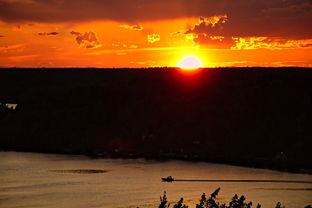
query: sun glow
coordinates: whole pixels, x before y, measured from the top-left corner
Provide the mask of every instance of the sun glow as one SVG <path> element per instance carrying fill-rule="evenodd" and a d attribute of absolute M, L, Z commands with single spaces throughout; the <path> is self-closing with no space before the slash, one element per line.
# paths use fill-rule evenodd
<path fill-rule="evenodd" d="M 177 66 L 182 69 L 187 70 L 192 70 L 197 69 L 203 67 L 203 65 L 199 59 L 197 57 L 193 56 L 187 56 L 185 57 L 179 62 Z"/>

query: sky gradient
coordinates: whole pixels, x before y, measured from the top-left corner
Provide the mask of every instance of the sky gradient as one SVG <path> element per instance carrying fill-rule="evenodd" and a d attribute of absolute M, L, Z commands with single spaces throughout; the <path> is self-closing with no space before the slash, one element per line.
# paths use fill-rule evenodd
<path fill-rule="evenodd" d="M 234 66 L 295 66 L 312 67 L 312 31 L 311 27 L 312 15 L 312 0 L 218 0 L 113 0 L 0 0 L 0 67 L 155 67 L 164 66 L 175 67 L 185 56 L 194 56 L 199 58 L 205 67 Z"/>

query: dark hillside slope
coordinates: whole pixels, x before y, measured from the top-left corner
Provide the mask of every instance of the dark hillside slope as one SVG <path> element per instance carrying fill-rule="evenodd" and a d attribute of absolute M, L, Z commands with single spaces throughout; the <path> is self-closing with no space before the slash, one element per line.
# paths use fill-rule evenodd
<path fill-rule="evenodd" d="M 311 141 L 312 137 L 312 70 L 299 68 L 244 68 L 240 69 L 207 69 L 192 75 L 183 74 L 175 69 L 0 69 L 0 103 L 17 103 L 18 107 L 12 112 L 0 114 L 0 149 L 47 152 L 97 154 L 128 157 L 133 156 L 141 156 L 157 158 L 178 158 L 214 161 L 298 169 L 312 167 Z"/>

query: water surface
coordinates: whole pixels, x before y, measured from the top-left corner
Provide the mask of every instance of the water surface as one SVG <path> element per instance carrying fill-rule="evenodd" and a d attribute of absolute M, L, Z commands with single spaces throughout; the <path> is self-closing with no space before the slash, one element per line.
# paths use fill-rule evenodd
<path fill-rule="evenodd" d="M 131 159 L 127 160 L 117 159 L 93 159 L 83 156 L 6 152 L 0 152 L 0 207 L 13 208 L 34 208 L 38 207 L 53 208 L 84 208 L 88 207 L 103 208 L 158 207 L 160 195 L 166 190 L 169 201 L 174 202 L 178 201 L 181 196 L 194 208 L 203 192 L 209 194 L 219 187 L 222 187 L 218 199 L 227 203 L 235 193 L 245 195 L 248 200 L 259 203 L 265 208 L 273 208 L 278 201 L 288 208 L 302 208 L 306 205 L 312 204 L 312 184 L 304 183 L 234 182 L 220 182 L 182 181 L 170 183 L 163 183 L 159 178 L 171 175 L 178 179 L 203 180 L 277 180 L 312 181 L 312 175 L 286 173 L 282 172 L 260 169 L 247 168 L 225 165 L 197 162 L 170 161 L 166 162 L 152 161 L 141 159 Z"/>

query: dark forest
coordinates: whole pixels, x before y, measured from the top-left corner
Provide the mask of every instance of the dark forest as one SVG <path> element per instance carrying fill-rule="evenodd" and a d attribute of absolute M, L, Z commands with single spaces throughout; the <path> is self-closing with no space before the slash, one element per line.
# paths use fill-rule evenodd
<path fill-rule="evenodd" d="M 304 68 L 233 68 L 205 69 L 194 74 L 184 74 L 174 68 L 156 68 L 152 69 L 0 69 L 0 149 L 5 150 L 47 152 L 73 154 L 84 154 L 94 157 L 121 157 L 125 158 L 142 157 L 153 159 L 174 159 L 195 160 L 261 167 L 300 172 L 311 171 L 312 167 L 311 143 L 312 133 L 312 70 Z M 5 104 L 18 104 L 15 109 L 8 108 Z"/>

